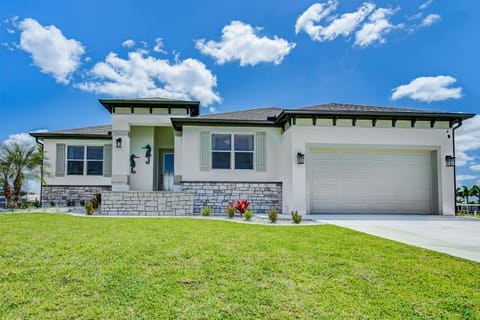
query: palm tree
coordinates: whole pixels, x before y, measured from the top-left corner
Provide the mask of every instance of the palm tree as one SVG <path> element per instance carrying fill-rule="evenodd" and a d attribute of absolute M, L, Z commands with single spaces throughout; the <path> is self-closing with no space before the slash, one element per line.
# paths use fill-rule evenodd
<path fill-rule="evenodd" d="M 470 189 L 466 186 L 462 186 L 462 190 L 464 199 L 465 200 L 464 203 L 467 204 L 469 203 L 469 197 L 473 195 L 474 195 L 472 189 Z"/>
<path fill-rule="evenodd" d="M 463 188 L 457 187 L 456 190 L 455 195 L 456 193 L 456 202 L 458 203 L 462 203 L 464 200 L 464 193 L 462 189 Z"/>
<path fill-rule="evenodd" d="M 39 145 L 29 146 L 23 145 L 17 142 L 11 143 L 13 144 L 3 146 L 3 150 L 7 161 L 12 166 L 14 180 L 13 183 L 13 197 L 14 195 L 13 204 L 14 207 L 18 207 L 18 203 L 22 186 L 25 179 L 39 177 L 39 169 L 43 161 L 43 152 Z"/>
<path fill-rule="evenodd" d="M 476 196 L 477 198 L 477 203 L 479 203 L 480 205 L 480 187 L 477 185 L 473 185 L 470 190 L 472 191 L 472 195 Z"/>
<path fill-rule="evenodd" d="M 0 153 L 0 181 L 3 185 L 3 191 L 6 201 L 6 203 L 7 207 L 11 207 L 11 202 L 12 192 L 9 180 L 12 176 L 13 172 L 12 167 L 8 161 L 7 160 L 4 153 Z"/>

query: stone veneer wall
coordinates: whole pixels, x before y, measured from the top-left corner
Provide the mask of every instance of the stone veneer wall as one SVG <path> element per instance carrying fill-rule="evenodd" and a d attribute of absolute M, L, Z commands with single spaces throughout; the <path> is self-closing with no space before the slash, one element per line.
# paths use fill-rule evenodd
<path fill-rule="evenodd" d="M 197 214 L 201 213 L 201 207 L 208 206 L 212 208 L 212 214 L 224 214 L 225 208 L 231 203 L 241 200 L 248 200 L 250 204 L 249 208 L 253 210 L 255 214 L 266 214 L 272 208 L 276 208 L 280 213 L 282 210 L 282 182 L 192 182 L 188 182 L 182 182 L 182 191 L 194 192 L 193 201 L 193 212 Z"/>
<path fill-rule="evenodd" d="M 119 191 L 102 192 L 101 215 L 123 215 L 146 216 L 180 216 L 193 214 L 193 193 L 185 192 L 167 192 L 157 191 L 149 192 L 127 191 L 123 192 Z"/>
<path fill-rule="evenodd" d="M 48 185 L 46 186 L 42 186 L 42 206 L 46 207 L 50 206 L 51 201 L 55 202 L 56 205 L 61 206 L 66 206 L 68 200 L 74 200 L 76 205 L 80 205 L 80 200 L 89 200 L 95 197 L 97 193 L 102 193 L 111 190 L 111 186 L 93 186 L 89 185 L 77 186 L 53 185 Z"/>

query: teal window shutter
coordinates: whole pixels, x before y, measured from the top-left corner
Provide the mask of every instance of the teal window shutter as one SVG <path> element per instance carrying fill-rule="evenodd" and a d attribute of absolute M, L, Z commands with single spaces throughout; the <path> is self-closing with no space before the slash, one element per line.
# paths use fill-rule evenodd
<path fill-rule="evenodd" d="M 257 132 L 256 135 L 256 171 L 266 171 L 266 133 L 264 132 Z"/>
<path fill-rule="evenodd" d="M 200 170 L 203 171 L 209 171 L 211 166 L 210 164 L 211 154 L 211 150 L 210 133 L 208 132 L 201 132 L 200 135 Z"/>
<path fill-rule="evenodd" d="M 66 145 L 64 144 L 56 144 L 56 161 L 55 172 L 55 176 L 60 177 L 66 176 L 65 175 L 65 167 Z"/>
<path fill-rule="evenodd" d="M 106 177 L 111 177 L 112 173 L 112 144 L 105 144 L 104 147 L 103 167 L 103 176 Z"/>

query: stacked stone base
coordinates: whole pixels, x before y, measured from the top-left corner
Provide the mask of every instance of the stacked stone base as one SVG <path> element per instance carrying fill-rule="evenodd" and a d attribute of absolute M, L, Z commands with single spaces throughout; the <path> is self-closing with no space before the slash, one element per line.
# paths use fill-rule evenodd
<path fill-rule="evenodd" d="M 202 207 L 208 206 L 212 208 L 212 214 L 223 214 L 226 208 L 230 203 L 234 203 L 238 200 L 248 200 L 250 204 L 249 208 L 253 210 L 255 214 L 267 214 L 271 208 L 275 208 L 278 212 L 282 211 L 282 182 L 182 182 L 182 190 L 193 193 L 193 210 L 194 214 L 200 214 Z"/>
<path fill-rule="evenodd" d="M 138 192 L 134 191 L 122 192 L 111 191 L 102 193 L 101 215 L 119 215 L 142 216 L 181 216 L 193 214 L 193 193 L 185 192 Z"/>
<path fill-rule="evenodd" d="M 68 203 L 73 201 L 73 204 L 78 206 L 82 200 L 85 201 L 89 200 L 95 197 L 98 193 L 102 194 L 103 192 L 111 190 L 111 186 L 76 186 L 54 185 L 49 185 L 47 186 L 42 186 L 42 207 L 48 207 L 52 205 L 61 206 L 67 206 L 67 202 Z"/>

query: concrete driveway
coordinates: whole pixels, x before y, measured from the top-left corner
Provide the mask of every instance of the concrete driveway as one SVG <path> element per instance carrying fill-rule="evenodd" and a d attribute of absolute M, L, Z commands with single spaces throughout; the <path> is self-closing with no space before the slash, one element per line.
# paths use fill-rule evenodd
<path fill-rule="evenodd" d="M 449 254 L 455 256 L 474 261 L 480 262 L 480 219 L 472 218 L 441 216 L 399 215 L 310 215 L 309 218 L 320 222 L 337 225 L 384 238 L 415 246 Z"/>

